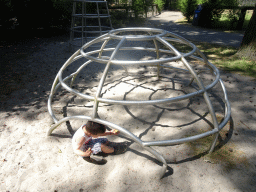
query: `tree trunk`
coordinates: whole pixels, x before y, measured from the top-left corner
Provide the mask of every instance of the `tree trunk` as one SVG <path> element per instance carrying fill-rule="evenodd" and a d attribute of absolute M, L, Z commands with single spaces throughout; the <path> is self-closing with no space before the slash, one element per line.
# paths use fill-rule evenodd
<path fill-rule="evenodd" d="M 241 57 L 245 57 L 253 60 L 256 61 L 256 3 L 255 6 L 252 17 L 251 18 L 248 26 L 246 30 L 242 41 L 239 49 L 237 53 L 238 56 Z"/>

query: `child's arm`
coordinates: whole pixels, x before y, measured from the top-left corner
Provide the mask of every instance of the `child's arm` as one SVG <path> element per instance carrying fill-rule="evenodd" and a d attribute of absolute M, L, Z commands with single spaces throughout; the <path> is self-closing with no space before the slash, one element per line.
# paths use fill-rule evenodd
<path fill-rule="evenodd" d="M 80 151 L 80 147 L 84 144 L 85 140 L 85 138 L 83 137 L 79 137 L 81 138 L 77 138 L 76 142 L 77 144 L 77 146 L 74 150 L 75 154 L 76 154 L 80 156 L 87 157 L 91 155 L 92 151 L 91 152 L 90 148 L 86 151 L 85 152 L 81 150 Z"/>
<path fill-rule="evenodd" d="M 121 132 L 115 129 L 110 130 L 112 131 L 106 131 L 102 136 L 113 135 L 117 135 Z"/>
<path fill-rule="evenodd" d="M 88 150 L 84 152 L 79 149 L 75 150 L 74 152 L 78 155 L 84 157 L 89 157 L 90 156 L 92 152 L 90 148 Z"/>

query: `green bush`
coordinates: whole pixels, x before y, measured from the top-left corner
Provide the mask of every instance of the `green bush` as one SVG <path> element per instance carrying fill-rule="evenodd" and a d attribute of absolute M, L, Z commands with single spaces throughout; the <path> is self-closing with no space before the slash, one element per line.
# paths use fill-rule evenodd
<path fill-rule="evenodd" d="M 9 20 L 16 15 L 13 14 L 13 10 L 11 5 L 11 1 L 9 0 L 0 0 L 0 26 L 8 27 L 10 27 L 6 25 L 10 24 L 10 21 Z"/>
<path fill-rule="evenodd" d="M 139 14 L 143 13 L 144 12 L 144 8 L 145 4 L 144 5 L 144 0 L 132 0 L 132 10 L 134 11 L 135 17 L 136 18 L 138 18 Z"/>
<path fill-rule="evenodd" d="M 189 22 L 190 22 L 192 17 L 193 17 L 195 9 L 196 9 L 198 3 L 197 0 L 180 0 L 177 2 L 177 6 L 178 8 Z"/>
<path fill-rule="evenodd" d="M 203 22 L 207 28 L 208 27 L 213 26 L 215 23 L 219 21 L 224 11 L 223 6 L 238 6 L 238 1 L 236 0 L 206 0 L 204 3 L 204 8 L 202 13 L 200 14 L 203 14 L 204 22 Z M 236 19 L 238 17 L 231 14 L 237 13 L 234 10 L 229 13 L 229 18 L 233 20 L 232 21 L 233 23 Z"/>
<path fill-rule="evenodd" d="M 238 0 L 178 0 L 177 2 L 177 6 L 180 11 L 181 11 L 188 21 L 189 23 L 193 17 L 195 9 L 196 9 L 197 5 L 202 4 L 203 4 L 203 9 L 201 12 L 201 16 L 200 20 L 203 26 L 208 27 L 210 27 L 218 25 L 218 23 L 224 11 L 223 6 L 238 6 Z M 239 11 L 236 10 L 238 9 L 230 9 L 226 12 L 228 12 L 227 19 L 228 17 L 231 26 L 233 26 L 237 23 L 239 16 Z"/>
<path fill-rule="evenodd" d="M 72 4 L 73 0 L 16 0 L 0 0 L 0 10 L 1 14 L 0 21 L 1 21 L 0 25 L 5 26 L 7 29 L 11 18 L 16 18 L 20 28 L 28 29 L 31 28 L 42 28 L 40 27 L 47 28 L 53 26 L 60 25 L 64 25 L 64 23 L 68 23 L 70 21 L 72 9 Z"/>
<path fill-rule="evenodd" d="M 132 0 L 132 10 L 133 10 L 135 14 L 135 18 L 138 18 L 139 14 L 142 14 L 148 12 L 148 7 L 152 5 L 153 4 L 157 4 L 158 6 L 158 12 L 161 12 L 164 6 L 164 1 L 162 0 Z"/>
<path fill-rule="evenodd" d="M 73 0 L 51 0 L 53 3 L 53 8 L 55 12 L 55 17 L 54 15 L 55 21 L 52 23 L 55 25 L 70 25 L 71 21 L 71 17 L 73 5 Z"/>
<path fill-rule="evenodd" d="M 164 1 L 162 0 L 154 0 L 154 5 L 155 3 L 158 7 L 158 12 L 161 12 L 163 10 L 164 6 Z"/>

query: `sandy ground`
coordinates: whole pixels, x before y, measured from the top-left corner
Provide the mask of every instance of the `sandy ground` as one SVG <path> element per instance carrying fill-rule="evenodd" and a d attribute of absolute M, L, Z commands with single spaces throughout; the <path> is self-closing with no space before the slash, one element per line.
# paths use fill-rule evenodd
<path fill-rule="evenodd" d="M 163 179 L 159 179 L 158 175 L 162 165 L 149 153 L 132 140 L 123 135 L 107 137 L 110 141 L 121 142 L 126 141 L 130 144 L 127 152 L 120 155 L 110 155 L 104 158 L 108 161 L 105 165 L 90 164 L 74 154 L 71 147 L 71 138 L 74 131 L 87 121 L 73 120 L 58 127 L 49 138 L 45 135 L 53 122 L 47 110 L 47 101 L 53 81 L 58 71 L 65 61 L 74 53 L 68 49 L 68 41 L 56 41 L 54 42 L 42 43 L 38 50 L 25 59 L 17 61 L 19 65 L 27 67 L 27 73 L 21 81 L 26 83 L 22 89 L 16 91 L 1 101 L 0 122 L 0 137 L 1 141 L 0 156 L 0 191 L 107 191 L 119 192 L 126 191 L 228 191 L 256 191 L 256 144 L 255 140 L 256 130 L 256 83 L 255 79 L 234 74 L 221 72 L 221 76 L 227 89 L 232 109 L 232 120 L 228 130 L 228 136 L 226 145 L 231 147 L 234 153 L 239 153 L 247 159 L 248 165 L 238 164 L 232 169 L 227 172 L 223 163 L 214 163 L 205 159 L 205 155 L 194 155 L 192 149 L 186 144 L 154 148 L 163 155 L 168 164 L 168 169 Z M 171 139 L 183 137 L 197 133 L 207 128 L 207 108 L 202 98 L 198 97 L 170 105 L 148 106 L 144 108 L 136 106 L 123 107 L 113 105 L 99 104 L 99 114 L 101 118 L 119 125 L 132 132 L 143 141 Z M 128 68 L 130 76 L 126 77 L 123 68 L 113 68 L 109 74 L 108 83 L 104 89 L 104 97 L 123 99 L 153 99 L 184 94 L 195 89 L 185 86 L 189 79 L 182 73 L 173 73 L 169 71 L 163 71 L 163 76 L 159 82 L 155 76 L 155 68 L 141 68 Z M 92 103 L 84 101 L 62 89 L 54 99 L 53 108 L 58 119 L 70 115 L 91 113 Z M 95 93 L 103 69 L 102 65 L 88 66 L 78 77 L 75 88 L 84 93 L 91 94 Z M 218 114 L 223 112 L 223 103 L 219 100 L 223 97 L 218 86 L 209 94 Z M 206 73 L 204 80 L 210 82 L 212 77 Z"/>

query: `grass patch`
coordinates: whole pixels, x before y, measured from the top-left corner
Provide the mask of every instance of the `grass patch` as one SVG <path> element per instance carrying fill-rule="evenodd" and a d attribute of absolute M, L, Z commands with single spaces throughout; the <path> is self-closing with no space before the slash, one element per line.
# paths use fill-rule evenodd
<path fill-rule="evenodd" d="M 244 153 L 238 150 L 237 150 L 235 145 L 231 143 L 227 143 L 229 131 L 231 127 L 231 122 L 227 122 L 229 123 L 220 131 L 219 137 L 214 150 L 211 154 L 207 154 L 211 146 L 214 137 L 213 135 L 188 143 L 187 144 L 192 151 L 193 151 L 193 155 L 198 156 L 204 157 L 204 160 L 208 162 L 214 163 L 218 163 L 224 166 L 225 171 L 230 171 L 230 170 L 242 165 L 247 166 L 249 165 L 248 161 L 244 155 Z M 219 123 L 220 122 L 224 119 L 221 115 L 217 115 L 217 119 Z M 201 130 L 196 134 L 199 134 L 205 132 L 205 130 Z M 208 130 L 212 129 L 210 125 L 206 130 Z"/>
<path fill-rule="evenodd" d="M 251 60 L 246 58 L 241 58 L 236 55 L 238 48 L 231 47 L 214 44 L 207 43 L 190 40 L 201 52 L 203 52 L 210 62 L 214 64 L 216 67 L 221 69 L 225 71 L 232 72 L 251 77 L 256 78 L 256 61 Z M 171 43 L 177 50 L 181 52 L 186 53 L 192 50 L 193 49 L 189 46 L 179 43 L 175 42 L 171 42 Z M 167 49 L 169 49 L 163 46 L 162 48 Z"/>
<path fill-rule="evenodd" d="M 236 72 L 237 72 L 240 74 L 246 75 L 249 76 L 256 78 L 256 62 L 254 61 L 247 60 L 246 58 L 240 58 L 234 55 L 234 56 L 227 58 L 222 59 L 224 60 L 216 60 L 215 63 L 216 65 L 225 70 Z"/>
<path fill-rule="evenodd" d="M 223 70 L 231 72 L 235 72 L 241 74 L 241 75 L 250 76 L 256 78 L 256 61 L 251 60 L 246 58 L 241 58 L 236 55 L 238 48 L 231 47 L 218 45 L 214 44 L 205 43 L 192 41 L 199 49 L 201 51 L 205 54 L 210 61 L 211 62 L 217 67 L 222 69 Z"/>

